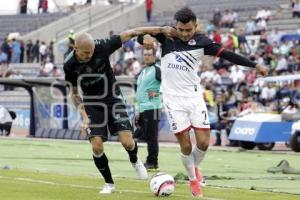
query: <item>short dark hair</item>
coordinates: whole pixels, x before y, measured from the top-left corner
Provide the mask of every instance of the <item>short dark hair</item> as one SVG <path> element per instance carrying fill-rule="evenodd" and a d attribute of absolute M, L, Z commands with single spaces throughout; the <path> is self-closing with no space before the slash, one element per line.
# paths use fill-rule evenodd
<path fill-rule="evenodd" d="M 181 22 L 185 24 L 191 21 L 196 22 L 197 19 L 195 13 L 188 7 L 184 7 L 182 8 L 175 13 L 174 18 L 177 22 Z"/>

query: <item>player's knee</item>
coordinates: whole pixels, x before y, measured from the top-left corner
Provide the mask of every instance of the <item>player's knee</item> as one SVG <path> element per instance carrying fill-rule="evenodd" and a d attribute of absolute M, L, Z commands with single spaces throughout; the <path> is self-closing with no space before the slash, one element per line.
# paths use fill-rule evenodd
<path fill-rule="evenodd" d="M 134 141 L 132 139 L 128 139 L 126 140 L 122 140 L 121 142 L 122 146 L 126 149 L 132 149 L 134 145 Z"/>
<path fill-rule="evenodd" d="M 182 144 L 181 146 L 181 150 L 183 154 L 187 155 L 191 154 L 192 150 L 192 144 L 187 142 L 187 143 Z"/>
<path fill-rule="evenodd" d="M 203 150 L 201 151 L 206 151 L 207 150 L 209 145 L 209 141 L 205 140 L 202 141 L 197 144 L 198 149 Z"/>
<path fill-rule="evenodd" d="M 94 154 L 97 155 L 99 155 L 103 153 L 104 151 L 104 149 L 102 148 L 97 147 L 93 147 L 92 149 Z"/>
<path fill-rule="evenodd" d="M 120 132 L 119 134 L 119 138 L 122 145 L 125 149 L 129 149 L 133 148 L 134 144 L 134 140 L 133 140 L 131 132 L 126 131 L 124 132 Z"/>
<path fill-rule="evenodd" d="M 101 138 L 93 138 L 91 141 L 93 152 L 97 155 L 101 154 L 104 150 L 103 143 Z"/>

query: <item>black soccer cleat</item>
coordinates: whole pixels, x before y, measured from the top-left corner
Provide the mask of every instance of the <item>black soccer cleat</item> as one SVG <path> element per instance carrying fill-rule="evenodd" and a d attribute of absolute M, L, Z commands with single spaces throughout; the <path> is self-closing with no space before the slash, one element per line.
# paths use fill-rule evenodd
<path fill-rule="evenodd" d="M 147 171 L 152 172 L 159 172 L 160 171 L 159 168 L 158 164 L 146 163 L 144 165 L 147 170 Z"/>

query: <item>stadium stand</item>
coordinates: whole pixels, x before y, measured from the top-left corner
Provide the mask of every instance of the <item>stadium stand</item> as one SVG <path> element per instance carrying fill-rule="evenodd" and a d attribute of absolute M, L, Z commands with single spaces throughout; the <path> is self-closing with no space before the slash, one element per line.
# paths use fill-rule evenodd
<path fill-rule="evenodd" d="M 262 1 L 252 0 L 246 1 L 242 3 L 237 0 L 224 0 L 226 1 L 218 0 L 213 0 L 208 3 L 204 1 L 191 0 L 187 0 L 187 5 L 190 6 L 197 15 L 204 27 L 206 27 L 211 19 L 216 8 L 219 8 L 222 13 L 227 9 L 237 12 L 238 16 L 238 20 L 236 28 L 242 28 L 245 24 L 249 16 L 255 16 L 257 12 L 260 8 L 265 7 L 269 8 L 274 15 L 274 17 L 270 23 L 269 30 L 271 30 L 274 28 L 278 28 L 283 31 L 292 31 L 296 30 L 299 26 L 297 19 L 292 19 L 292 13 L 289 7 L 291 2 L 288 0 L 272 0 Z M 173 12 L 166 11 L 154 16 L 152 22 L 149 24 L 156 25 L 170 25 L 174 23 L 173 18 Z"/>
<path fill-rule="evenodd" d="M 1 41 L 10 33 L 18 32 L 22 35 L 26 34 L 39 28 L 55 21 L 66 16 L 68 14 L 59 12 L 57 13 L 47 13 L 35 15 L 27 14 L 29 15 L 0 15 L 0 35 Z M 26 24 L 26 26 L 23 25 Z"/>

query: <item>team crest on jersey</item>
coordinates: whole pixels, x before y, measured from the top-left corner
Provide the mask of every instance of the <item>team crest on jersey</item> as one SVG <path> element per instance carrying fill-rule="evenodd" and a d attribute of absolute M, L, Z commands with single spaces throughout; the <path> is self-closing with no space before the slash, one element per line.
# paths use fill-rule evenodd
<path fill-rule="evenodd" d="M 178 62 L 182 62 L 182 59 L 180 55 L 176 54 L 176 61 Z"/>
<path fill-rule="evenodd" d="M 172 123 L 172 129 L 175 130 L 177 129 L 177 124 L 176 123 Z"/>
<path fill-rule="evenodd" d="M 193 39 L 192 39 L 187 43 L 191 46 L 195 46 L 196 45 L 196 41 Z"/>

